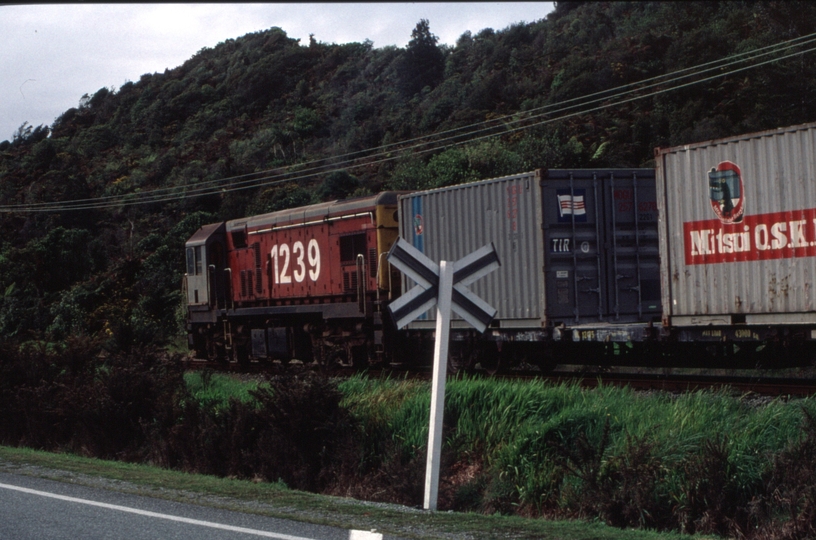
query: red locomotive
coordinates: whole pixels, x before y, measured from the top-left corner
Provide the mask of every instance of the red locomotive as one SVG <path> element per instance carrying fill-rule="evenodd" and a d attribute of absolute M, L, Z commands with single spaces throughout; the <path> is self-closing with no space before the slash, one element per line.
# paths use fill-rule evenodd
<path fill-rule="evenodd" d="M 269 359 L 313 358 L 325 362 L 337 362 L 344 365 L 365 363 L 379 359 L 383 349 L 382 305 L 393 293 L 398 294 L 399 280 L 389 272 L 385 257 L 398 235 L 397 192 L 385 192 L 374 196 L 324 203 L 204 226 L 186 242 L 187 272 L 185 281 L 188 310 L 188 342 L 196 357 L 244 362 L 250 358 Z"/>

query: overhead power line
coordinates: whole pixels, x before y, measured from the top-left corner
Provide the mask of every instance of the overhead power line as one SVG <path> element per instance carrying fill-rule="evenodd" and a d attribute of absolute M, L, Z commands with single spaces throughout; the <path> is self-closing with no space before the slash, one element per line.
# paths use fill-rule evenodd
<path fill-rule="evenodd" d="M 48 212 L 113 208 L 127 205 L 160 203 L 189 198 L 231 192 L 305 180 L 331 171 L 375 165 L 398 159 L 408 154 L 422 154 L 454 147 L 591 113 L 709 81 L 815 51 L 816 47 L 801 49 L 816 42 L 815 33 L 657 76 L 579 97 L 476 123 L 390 144 L 284 167 L 179 186 L 171 186 L 147 191 L 82 199 L 14 205 L 0 205 L 0 212 Z"/>

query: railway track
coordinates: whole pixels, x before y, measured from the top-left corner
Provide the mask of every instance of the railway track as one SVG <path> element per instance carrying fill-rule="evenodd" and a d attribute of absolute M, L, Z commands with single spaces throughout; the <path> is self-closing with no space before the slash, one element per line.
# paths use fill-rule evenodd
<path fill-rule="evenodd" d="M 761 371 L 742 370 L 737 373 L 726 373 L 722 370 L 659 369 L 661 370 L 614 368 L 589 368 L 585 366 L 563 366 L 550 372 L 545 373 L 535 369 L 516 369 L 492 374 L 479 369 L 450 375 L 454 377 L 465 376 L 521 380 L 545 380 L 553 383 L 576 382 L 587 388 L 602 386 L 625 386 L 644 391 L 661 391 L 677 393 L 709 389 L 728 389 L 738 394 L 752 394 L 775 397 L 800 397 L 816 395 L 816 369 L 794 369 L 774 371 Z M 296 362 L 286 365 L 276 362 L 240 364 L 234 363 L 219 363 L 194 360 L 187 360 L 184 367 L 191 370 L 211 370 L 231 373 L 276 375 L 320 370 L 337 377 L 347 377 L 359 372 L 357 370 L 336 368 L 326 369 L 316 365 Z M 398 366 L 385 368 L 370 368 L 364 371 L 368 376 L 431 380 L 431 367 L 405 369 Z"/>

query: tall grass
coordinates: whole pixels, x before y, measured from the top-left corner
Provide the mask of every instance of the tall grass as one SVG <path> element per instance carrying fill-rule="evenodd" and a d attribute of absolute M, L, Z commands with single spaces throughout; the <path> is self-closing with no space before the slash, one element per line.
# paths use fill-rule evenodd
<path fill-rule="evenodd" d="M 248 403 L 254 400 L 252 392 L 262 387 L 268 387 L 267 383 L 253 379 L 240 379 L 227 374 L 216 373 L 211 370 L 201 370 L 203 371 L 188 372 L 183 375 L 187 388 L 192 396 L 201 406 L 214 408 L 218 410 L 222 410 L 228 407 L 230 399 L 235 399 L 242 403 Z"/>
<path fill-rule="evenodd" d="M 802 439 L 803 411 L 816 417 L 816 405 L 812 399 L 776 400 L 759 406 L 731 390 L 697 391 L 680 394 L 638 392 L 633 389 L 605 386 L 587 390 L 574 383 L 553 384 L 545 381 L 513 381 L 467 377 L 447 382 L 444 434 L 449 476 L 456 474 L 463 460 L 471 462 L 474 472 L 450 494 L 450 505 L 482 510 L 530 514 L 595 515 L 622 526 L 646 526 L 727 534 L 749 527 L 755 518 L 748 507 L 763 498 L 763 486 L 774 466 L 776 456 Z M 428 382 L 395 380 L 375 381 L 360 375 L 339 385 L 349 407 L 368 428 L 364 436 L 374 438 L 365 446 L 371 450 L 381 449 L 383 439 L 397 446 L 404 455 L 423 454 L 427 439 L 430 396 Z"/>

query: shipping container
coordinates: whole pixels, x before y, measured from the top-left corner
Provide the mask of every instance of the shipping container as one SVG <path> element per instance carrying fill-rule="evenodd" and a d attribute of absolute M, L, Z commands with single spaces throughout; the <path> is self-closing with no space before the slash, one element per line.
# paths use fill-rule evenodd
<path fill-rule="evenodd" d="M 400 196 L 400 235 L 434 261 L 455 261 L 492 241 L 502 264 L 500 268 L 469 286 L 472 291 L 498 310 L 493 327 L 524 330 L 593 324 L 638 323 L 660 318 L 657 212 L 653 169 L 543 170 Z M 431 328 L 434 314 L 432 309 L 409 327 L 414 328 Z M 414 285 L 408 278 L 403 278 L 403 292 Z M 454 319 L 453 328 L 466 327 L 463 321 Z"/>
<path fill-rule="evenodd" d="M 545 258 L 548 319 L 556 324 L 619 323 L 649 321 L 660 316 L 659 263 L 656 193 L 653 169 L 578 169 L 574 170 L 550 170 L 542 182 L 542 200 L 544 223 Z"/>
<path fill-rule="evenodd" d="M 812 123 L 695 144 L 656 150 L 656 166 L 664 325 L 673 326 L 802 324 L 815 322 L 813 279 L 816 274 L 816 124 Z"/>
<path fill-rule="evenodd" d="M 539 174 L 533 172 L 518 175 L 409 194 L 400 197 L 400 235 L 434 261 L 456 261 L 492 241 L 502 264 L 500 268 L 469 286 L 470 290 L 497 309 L 496 320 L 505 326 L 540 328 L 543 317 L 544 296 L 541 216 Z M 422 316 L 412 327 L 423 327 L 422 322 L 433 320 L 433 311 Z M 403 291 L 414 285 L 407 278 L 403 278 Z M 465 325 L 461 320 L 455 319 L 453 327 Z"/>

